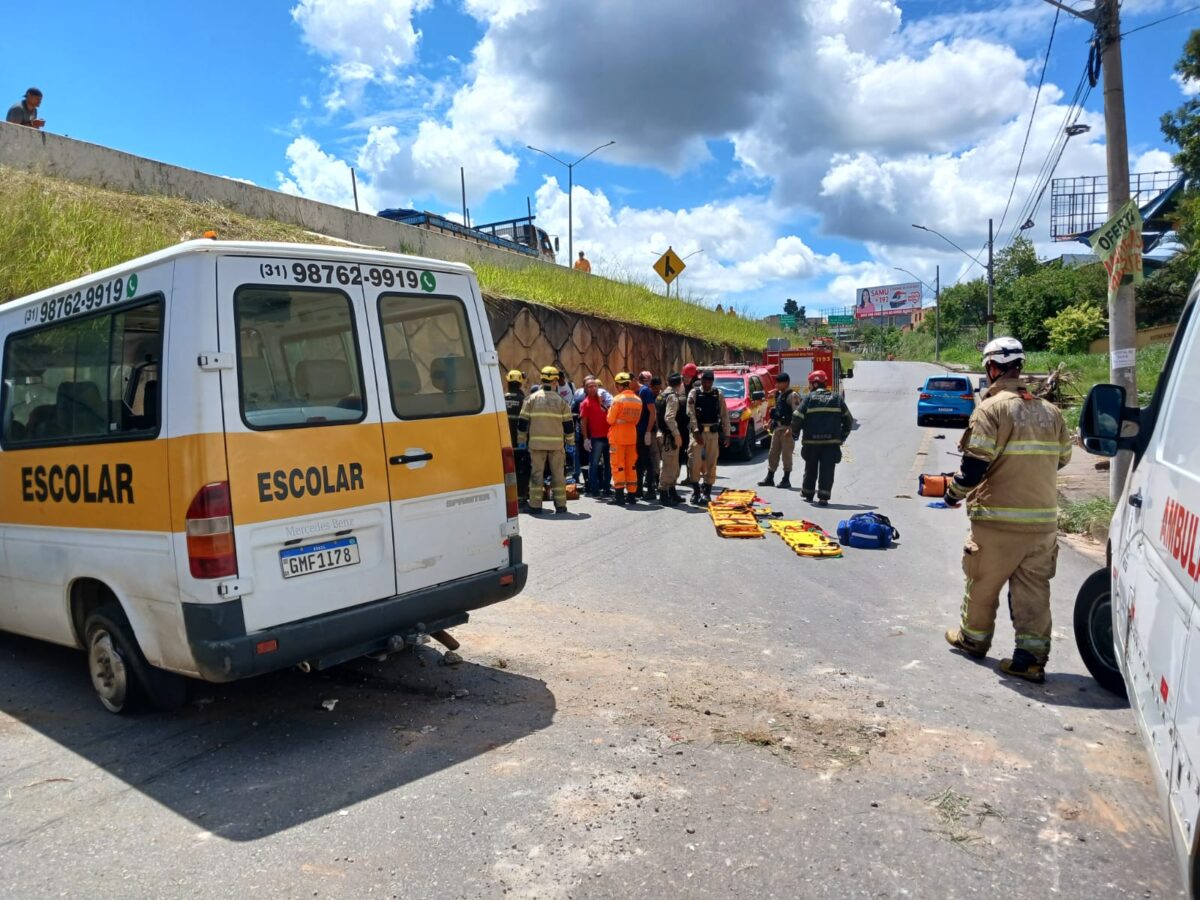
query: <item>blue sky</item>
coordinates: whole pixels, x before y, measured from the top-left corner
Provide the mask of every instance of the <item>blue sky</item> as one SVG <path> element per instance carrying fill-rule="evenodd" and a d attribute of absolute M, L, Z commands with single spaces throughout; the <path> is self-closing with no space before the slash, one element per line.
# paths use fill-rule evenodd
<path fill-rule="evenodd" d="M 1009 192 L 1055 12 L 1046 3 L 909 0 L 758 0 L 753 4 L 696 4 L 691 0 L 321 0 L 202 4 L 60 2 L 41 9 L 33 41 L 9 42 L 2 67 L 13 102 L 30 83 L 43 89 L 47 130 L 161 160 L 349 206 L 349 165 L 357 168 L 364 207 L 409 205 L 456 214 L 460 165 L 465 166 L 469 206 L 475 222 L 521 215 L 529 198 L 541 223 L 566 246 L 566 169 L 524 148 L 528 142 L 570 160 L 611 139 L 617 142 L 576 168 L 574 235 L 598 271 L 651 279 L 654 254 L 669 244 L 691 257 L 683 292 L 763 315 L 793 296 L 811 310 L 852 304 L 854 287 L 907 279 L 892 266 L 905 266 L 929 281 L 940 264 L 944 283 L 964 275 L 964 258 L 909 224 L 927 223 L 973 251 L 984 241 L 988 215 L 999 221 Z M 1157 121 L 1191 89 L 1172 80 L 1172 67 L 1200 10 L 1129 35 L 1124 44 L 1130 154 L 1138 170 L 1167 163 Z M 1088 27 L 1062 15 L 1014 205 L 1020 208 L 1061 124 L 1087 55 Z M 1069 142 L 1057 175 L 1101 174 L 1104 166 L 1101 90 L 1094 90 L 1081 117 L 1093 131 Z M 1187 0 L 1125 0 L 1122 29 L 1128 31 L 1195 5 Z M 1047 200 L 1032 233 L 1045 256 L 1083 247 L 1049 243 Z M 1017 209 L 997 238 L 1007 240 Z"/>

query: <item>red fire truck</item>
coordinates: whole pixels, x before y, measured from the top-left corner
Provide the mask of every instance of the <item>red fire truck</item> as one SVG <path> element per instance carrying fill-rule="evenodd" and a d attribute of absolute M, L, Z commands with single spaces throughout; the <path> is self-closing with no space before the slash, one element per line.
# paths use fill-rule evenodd
<path fill-rule="evenodd" d="M 824 370 L 831 378 L 830 389 L 840 392 L 842 379 L 853 377 L 853 368 L 843 368 L 835 343 L 829 338 L 814 338 L 809 347 L 779 350 L 768 350 L 764 352 L 764 365 L 775 367 L 775 373 L 785 372 L 790 376 L 792 385 L 802 390 L 807 388 L 809 374 L 816 369 Z"/>

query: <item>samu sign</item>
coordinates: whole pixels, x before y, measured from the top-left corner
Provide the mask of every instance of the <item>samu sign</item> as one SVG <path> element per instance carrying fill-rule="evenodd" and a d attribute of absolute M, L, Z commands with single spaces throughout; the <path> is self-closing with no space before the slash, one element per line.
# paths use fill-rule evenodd
<path fill-rule="evenodd" d="M 1090 245 L 1104 264 L 1108 275 L 1108 296 L 1111 301 L 1125 277 L 1130 276 L 1133 283 L 1140 283 L 1143 279 L 1142 253 L 1143 249 L 1142 230 L 1143 221 L 1137 203 L 1132 198 L 1114 216 L 1091 236 Z"/>

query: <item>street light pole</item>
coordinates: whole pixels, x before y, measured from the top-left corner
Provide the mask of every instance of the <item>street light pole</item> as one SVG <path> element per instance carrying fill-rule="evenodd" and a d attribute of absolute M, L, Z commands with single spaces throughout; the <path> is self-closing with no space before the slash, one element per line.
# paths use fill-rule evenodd
<path fill-rule="evenodd" d="M 526 148 L 542 154 L 568 168 L 568 266 L 574 265 L 573 238 L 573 168 L 598 151 L 616 143 L 614 139 L 609 142 L 596 147 L 573 162 L 569 163 L 542 149 L 527 144 Z"/>

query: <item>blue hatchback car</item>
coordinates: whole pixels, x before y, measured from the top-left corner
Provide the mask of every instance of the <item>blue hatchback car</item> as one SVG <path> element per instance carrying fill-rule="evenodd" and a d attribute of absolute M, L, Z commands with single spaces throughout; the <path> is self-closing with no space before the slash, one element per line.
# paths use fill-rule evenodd
<path fill-rule="evenodd" d="M 949 424 L 959 427 L 965 427 L 975 409 L 975 393 L 969 378 L 965 376 L 948 375 L 930 376 L 921 387 L 917 407 L 917 426 Z"/>

